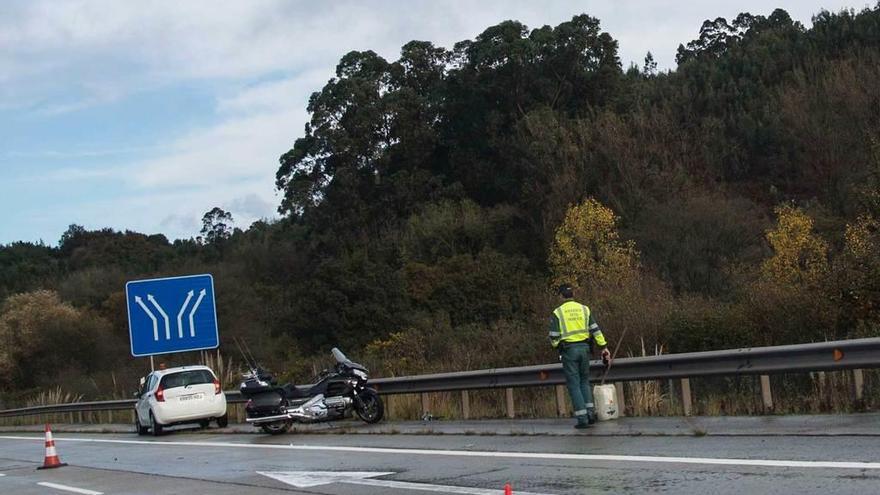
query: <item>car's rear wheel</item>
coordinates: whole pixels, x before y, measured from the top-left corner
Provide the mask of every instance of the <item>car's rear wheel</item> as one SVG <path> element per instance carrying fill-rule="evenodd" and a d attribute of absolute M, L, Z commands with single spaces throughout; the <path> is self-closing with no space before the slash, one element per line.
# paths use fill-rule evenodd
<path fill-rule="evenodd" d="M 147 434 L 149 428 L 141 425 L 137 411 L 135 409 L 134 413 L 135 427 L 137 434 L 142 436 Z"/>
<path fill-rule="evenodd" d="M 274 435 L 282 434 L 287 432 L 290 428 L 293 423 L 289 420 L 285 420 L 261 425 L 262 430 L 266 433 Z"/>
<path fill-rule="evenodd" d="M 151 410 L 150 415 L 150 426 L 151 432 L 153 436 L 160 436 L 163 432 L 163 428 L 161 424 L 159 424 Z"/>
<path fill-rule="evenodd" d="M 224 414 L 223 416 L 216 418 L 217 426 L 220 428 L 226 428 L 228 425 L 228 414 Z"/>

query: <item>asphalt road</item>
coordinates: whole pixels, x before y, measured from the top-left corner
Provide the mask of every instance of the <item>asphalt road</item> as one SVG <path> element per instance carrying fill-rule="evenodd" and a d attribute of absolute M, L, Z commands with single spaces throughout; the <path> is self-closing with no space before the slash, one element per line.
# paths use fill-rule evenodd
<path fill-rule="evenodd" d="M 30 433 L 0 433 L 0 493 L 20 494 L 111 493 L 140 494 L 241 494 L 302 493 L 331 495 L 449 493 L 483 495 L 502 494 L 505 483 L 510 483 L 515 494 L 663 493 L 737 494 L 778 493 L 866 494 L 880 491 L 880 440 L 876 436 L 848 435 L 831 436 L 768 434 L 722 436 L 553 435 L 352 434 L 268 436 L 180 431 L 158 438 L 121 434 L 57 433 L 56 442 L 61 459 L 70 466 L 37 471 L 44 454 L 42 435 Z"/>

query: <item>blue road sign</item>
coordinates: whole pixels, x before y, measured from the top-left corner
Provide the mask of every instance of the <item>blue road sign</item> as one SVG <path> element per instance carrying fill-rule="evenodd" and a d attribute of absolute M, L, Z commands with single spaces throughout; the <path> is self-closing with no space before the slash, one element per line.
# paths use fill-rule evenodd
<path fill-rule="evenodd" d="M 195 275 L 189 276 L 132 281 L 126 283 L 126 293 L 132 356 L 141 356 L 217 348 L 219 343 L 213 283 L 212 275 Z"/>

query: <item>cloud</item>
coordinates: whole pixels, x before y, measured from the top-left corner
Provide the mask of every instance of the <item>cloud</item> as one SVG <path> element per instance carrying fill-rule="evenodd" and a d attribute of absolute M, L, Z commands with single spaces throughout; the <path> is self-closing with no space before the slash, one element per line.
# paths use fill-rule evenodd
<path fill-rule="evenodd" d="M 130 147 L 99 149 L 83 149 L 61 150 L 45 149 L 22 151 L 11 150 L 4 153 L 3 159 L 7 160 L 14 159 L 30 159 L 34 158 L 39 159 L 60 159 L 83 158 L 94 158 L 156 151 L 157 146 L 138 146 L 134 147 Z"/>
<path fill-rule="evenodd" d="M 197 218 L 192 216 L 178 214 L 174 213 L 167 216 L 160 221 L 159 225 L 164 232 L 199 232 L 200 226 Z"/>
<path fill-rule="evenodd" d="M 188 238 L 198 235 L 203 214 L 216 206 L 233 213 L 236 226 L 246 228 L 256 220 L 277 218 L 272 211 L 276 199 L 272 193 L 271 180 L 250 180 L 232 184 L 216 184 L 197 187 L 186 187 L 162 191 L 150 190 L 137 194 L 130 194 L 115 198 L 102 198 L 79 203 L 73 210 L 62 204 L 50 205 L 40 211 L 40 215 L 48 215 L 48 219 L 62 212 L 65 216 L 62 225 L 77 223 L 89 228 L 111 227 L 120 230 L 129 229 L 149 234 L 162 233 L 171 238 Z M 47 238 L 57 237 L 59 233 L 54 233 Z"/>
<path fill-rule="evenodd" d="M 106 94 L 123 94 L 188 80 L 244 80 L 282 71 L 322 68 L 329 75 L 341 55 L 353 49 L 372 49 L 392 58 L 403 43 L 413 38 L 437 40 L 447 44 L 475 34 L 489 23 L 523 14 L 557 12 L 548 21 L 557 22 L 579 9 L 566 2 L 549 2 L 548 6 L 536 7 L 524 2 L 513 4 L 497 1 L 471 5 L 464 3 L 409 2 L 406 9 L 395 2 L 321 2 L 266 0 L 224 3 L 222 7 L 209 0 L 178 2 L 59 2 L 38 0 L 14 3 L 10 13 L 0 18 L 0 75 L 8 87 L 0 92 L 0 105 L 25 101 L 35 105 L 63 85 L 83 92 L 80 105 L 105 101 Z M 66 102 L 60 109 L 77 108 L 77 102 Z M 63 81 L 46 75 L 65 73 Z"/>
<path fill-rule="evenodd" d="M 198 129 L 168 144 L 169 152 L 161 156 L 131 166 L 131 179 L 138 188 L 173 187 L 196 185 L 224 184 L 245 179 L 273 178 L 278 165 L 278 157 L 292 146 L 294 137 L 302 132 L 301 124 L 307 117 L 302 109 L 289 107 L 224 121 L 215 125 Z"/>
<path fill-rule="evenodd" d="M 307 102 L 307 95 L 323 86 L 334 74 L 327 66 L 297 75 L 247 86 L 230 95 L 219 98 L 217 102 L 217 111 L 225 115 L 243 115 L 267 112 L 274 112 L 281 109 L 293 107 L 303 111 Z"/>
<path fill-rule="evenodd" d="M 251 193 L 241 197 L 234 198 L 228 205 L 228 211 L 232 212 L 234 218 L 240 216 L 245 218 L 260 219 L 264 219 L 274 218 L 276 211 L 273 204 L 256 194 Z"/>

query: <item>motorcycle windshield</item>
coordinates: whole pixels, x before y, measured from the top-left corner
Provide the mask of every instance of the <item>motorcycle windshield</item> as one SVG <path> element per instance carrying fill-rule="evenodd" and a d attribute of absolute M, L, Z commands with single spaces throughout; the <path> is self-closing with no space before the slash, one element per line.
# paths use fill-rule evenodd
<path fill-rule="evenodd" d="M 360 370 L 365 372 L 367 371 L 365 367 L 357 363 L 351 361 L 337 348 L 332 348 L 331 352 L 337 362 L 347 367 L 354 369 Z"/>

